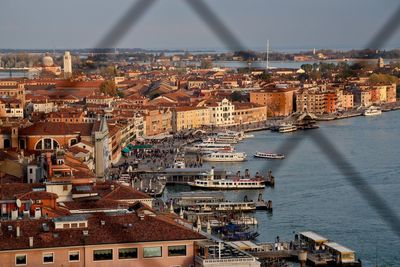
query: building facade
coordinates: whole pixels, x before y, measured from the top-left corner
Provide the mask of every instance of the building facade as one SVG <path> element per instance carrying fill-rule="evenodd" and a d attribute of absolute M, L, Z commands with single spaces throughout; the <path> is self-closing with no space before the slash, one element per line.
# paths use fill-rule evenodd
<path fill-rule="evenodd" d="M 221 101 L 212 103 L 212 104 L 206 106 L 209 110 L 210 118 L 210 125 L 219 127 L 222 126 L 227 126 L 234 125 L 234 116 L 235 106 L 226 98 Z"/>
<path fill-rule="evenodd" d="M 208 108 L 202 107 L 177 107 L 173 109 L 172 116 L 172 128 L 173 132 L 177 132 L 182 130 L 193 129 L 198 129 L 202 127 L 210 124 L 210 112 Z"/>
<path fill-rule="evenodd" d="M 281 87 L 278 86 L 274 87 L 267 87 L 263 89 L 258 91 L 250 92 L 250 102 L 253 103 L 265 106 L 267 107 L 268 115 L 273 117 L 278 116 L 287 116 L 293 113 L 293 100 L 295 89 L 284 86 Z"/>

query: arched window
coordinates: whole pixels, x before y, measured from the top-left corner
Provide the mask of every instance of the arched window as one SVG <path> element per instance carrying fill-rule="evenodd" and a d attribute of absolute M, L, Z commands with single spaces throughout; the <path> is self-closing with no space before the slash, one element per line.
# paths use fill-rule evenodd
<path fill-rule="evenodd" d="M 35 150 L 42 150 L 42 143 L 43 143 L 41 139 L 36 145 L 35 148 Z"/>
<path fill-rule="evenodd" d="M 55 149 L 59 148 L 59 145 L 57 141 L 55 140 L 53 140 L 53 149 Z"/>
<path fill-rule="evenodd" d="M 50 150 L 48 149 L 52 149 L 52 139 L 48 138 L 47 138 L 45 139 L 44 140 L 44 148 L 42 149 Z"/>
<path fill-rule="evenodd" d="M 55 139 L 49 138 L 44 138 L 40 140 L 36 143 L 35 150 L 52 150 L 56 149 L 60 147 L 60 144 Z"/>

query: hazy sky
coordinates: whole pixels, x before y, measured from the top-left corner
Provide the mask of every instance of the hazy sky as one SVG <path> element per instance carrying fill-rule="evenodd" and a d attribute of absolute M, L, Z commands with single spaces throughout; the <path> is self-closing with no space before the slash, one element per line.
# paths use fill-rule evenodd
<path fill-rule="evenodd" d="M 207 2 L 210 6 L 241 40 L 248 48 L 259 49 L 265 47 L 266 39 L 270 40 L 272 50 L 312 48 L 334 48 L 339 49 L 362 48 L 381 27 L 400 4 L 399 0 L 215 0 Z M 0 0 L 0 48 L 86 48 L 94 46 L 134 2 L 133 0 Z M 223 49 L 224 45 L 219 40 L 186 4 L 184 0 L 158 0 L 145 16 L 135 25 L 118 45 L 118 47 L 145 48 Z M 400 47 L 400 29 L 387 43 L 387 48 Z"/>

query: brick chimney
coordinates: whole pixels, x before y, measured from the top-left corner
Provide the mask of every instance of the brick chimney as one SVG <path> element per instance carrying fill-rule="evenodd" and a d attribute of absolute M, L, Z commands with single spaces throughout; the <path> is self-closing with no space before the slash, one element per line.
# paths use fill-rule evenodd
<path fill-rule="evenodd" d="M 51 153 L 46 153 L 46 161 L 48 165 L 48 173 L 49 177 L 52 177 L 53 175 L 52 162 Z"/>
<path fill-rule="evenodd" d="M 12 127 L 11 130 L 11 147 L 14 148 L 18 148 L 18 127 Z"/>
<path fill-rule="evenodd" d="M 18 223 L 16 226 L 16 237 L 20 237 L 21 235 L 20 226 Z"/>

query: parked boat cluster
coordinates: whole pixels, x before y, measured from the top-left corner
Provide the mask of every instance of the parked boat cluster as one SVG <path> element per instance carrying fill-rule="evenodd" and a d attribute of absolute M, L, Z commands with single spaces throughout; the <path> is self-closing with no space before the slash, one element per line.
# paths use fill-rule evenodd
<path fill-rule="evenodd" d="M 253 240 L 259 235 L 255 228 L 258 224 L 257 219 L 251 214 L 258 210 L 265 210 L 272 211 L 272 201 L 264 201 L 261 193 L 256 201 L 249 201 L 246 195 L 243 201 L 235 202 L 226 200 L 223 194 L 219 192 L 184 192 L 173 196 L 170 200 L 170 208 L 171 212 L 176 212 L 182 218 L 194 224 L 199 229 L 203 229 L 210 234 L 216 235 L 220 238 L 227 241 L 249 240 Z"/>
<path fill-rule="evenodd" d="M 208 138 L 201 141 L 190 146 L 186 147 L 186 151 L 189 152 L 199 153 L 201 156 L 203 161 L 210 162 L 241 162 L 247 160 L 247 154 L 243 152 L 236 151 L 234 145 L 238 143 L 246 138 L 254 137 L 254 135 L 247 135 L 242 132 L 228 131 L 224 132 L 210 134 Z M 283 159 L 285 155 L 269 152 L 258 152 L 258 151 L 254 153 L 254 157 L 270 159 Z"/>

